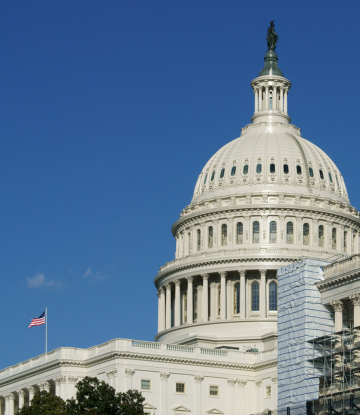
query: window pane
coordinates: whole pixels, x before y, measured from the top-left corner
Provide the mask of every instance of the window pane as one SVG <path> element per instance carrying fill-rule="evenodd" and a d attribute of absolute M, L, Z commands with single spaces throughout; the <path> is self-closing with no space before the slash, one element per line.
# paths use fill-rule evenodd
<path fill-rule="evenodd" d="M 236 166 L 233 166 L 231 170 L 231 176 L 234 176 L 236 172 Z"/>
<path fill-rule="evenodd" d="M 270 243 L 276 243 L 277 239 L 276 224 L 276 222 L 275 221 L 271 221 L 270 224 Z"/>
<path fill-rule="evenodd" d="M 197 251 L 200 251 L 201 247 L 201 232 L 199 228 L 197 231 Z"/>
<path fill-rule="evenodd" d="M 288 244 L 292 244 L 293 242 L 293 224 L 292 222 L 288 222 L 287 225 L 287 230 L 286 241 Z"/>
<path fill-rule="evenodd" d="M 299 166 L 296 166 L 297 174 L 301 174 L 302 173 L 301 166 L 297 165 Z"/>
<path fill-rule="evenodd" d="M 218 297 L 217 304 L 218 306 L 217 311 L 217 315 L 220 316 L 221 308 L 221 287 L 219 284 L 218 289 Z"/>
<path fill-rule="evenodd" d="M 218 396 L 218 386 L 210 386 L 210 395 L 213 396 Z"/>
<path fill-rule="evenodd" d="M 213 181 L 214 180 L 215 172 L 216 171 L 213 171 L 211 177 L 211 181 Z"/>
<path fill-rule="evenodd" d="M 305 245 L 309 245 L 310 243 L 309 232 L 310 234 L 309 229 L 309 224 L 305 223 L 303 226 L 303 244 Z"/>
<path fill-rule="evenodd" d="M 284 164 L 284 168 L 283 169 L 285 174 L 288 174 L 289 172 L 289 168 L 287 164 Z"/>
<path fill-rule="evenodd" d="M 259 310 L 259 284 L 256 282 L 254 282 L 251 286 L 251 311 L 254 312 L 258 312 Z"/>
<path fill-rule="evenodd" d="M 210 226 L 208 229 L 208 248 L 212 248 L 213 246 L 213 227 Z"/>
<path fill-rule="evenodd" d="M 319 247 L 324 247 L 324 229 L 323 225 L 320 225 L 319 228 L 318 236 L 319 242 L 318 241 Z"/>
<path fill-rule="evenodd" d="M 330 181 L 332 183 L 333 183 L 332 176 L 330 172 L 328 173 Z"/>
<path fill-rule="evenodd" d="M 336 240 L 336 228 L 333 228 L 332 231 L 332 249 L 336 250 L 337 241 Z"/>
<path fill-rule="evenodd" d="M 262 165 L 261 164 L 257 164 L 256 169 L 256 173 L 259 174 L 261 173 L 262 169 Z"/>
<path fill-rule="evenodd" d="M 270 173 L 275 173 L 275 164 L 270 164 Z"/>
<path fill-rule="evenodd" d="M 222 236 L 221 240 L 222 242 L 222 246 L 226 246 L 227 244 L 227 225 L 225 224 L 223 224 L 221 228 L 222 232 Z"/>
<path fill-rule="evenodd" d="M 256 220 L 253 224 L 253 243 L 260 243 L 260 235 L 259 222 L 257 221 Z"/>
<path fill-rule="evenodd" d="M 323 179 L 324 179 L 323 171 L 321 170 L 319 170 L 320 178 Z"/>
<path fill-rule="evenodd" d="M 237 232 L 236 243 L 238 244 L 242 244 L 243 242 L 243 224 L 240 222 L 238 222 L 237 225 Z"/>
<path fill-rule="evenodd" d="M 309 166 L 309 171 L 310 177 L 314 177 L 313 169 L 310 167 Z"/>
<path fill-rule="evenodd" d="M 150 390 L 150 386 L 151 386 L 150 380 L 141 380 L 141 389 L 146 390 Z"/>
<path fill-rule="evenodd" d="M 184 393 L 185 391 L 185 384 L 183 383 L 176 383 L 176 392 L 179 393 Z"/>
<path fill-rule="evenodd" d="M 243 170 L 243 174 L 248 174 L 248 165 L 244 165 Z"/>
<path fill-rule="evenodd" d="M 207 179 L 207 175 L 208 176 L 206 173 L 205 178 L 203 184 L 205 184 Z"/>
<path fill-rule="evenodd" d="M 240 312 L 240 284 L 238 283 L 237 282 L 234 286 L 234 314 L 239 314 Z"/>
<path fill-rule="evenodd" d="M 223 178 L 224 177 L 225 169 L 223 168 L 220 173 L 220 178 Z"/>
<path fill-rule="evenodd" d="M 194 289 L 193 300 L 193 319 L 196 323 L 197 320 L 197 316 L 198 302 L 198 290 L 196 289 Z"/>
<path fill-rule="evenodd" d="M 269 311 L 277 311 L 277 283 L 273 281 L 269 284 Z"/>

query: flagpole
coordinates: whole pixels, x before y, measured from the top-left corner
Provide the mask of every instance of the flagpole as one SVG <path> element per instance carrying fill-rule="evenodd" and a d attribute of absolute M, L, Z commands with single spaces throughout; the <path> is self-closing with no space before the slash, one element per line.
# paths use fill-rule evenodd
<path fill-rule="evenodd" d="M 45 353 L 47 353 L 47 308 L 46 306 L 45 317 L 45 322 L 46 328 L 45 333 L 46 331 L 45 340 Z"/>

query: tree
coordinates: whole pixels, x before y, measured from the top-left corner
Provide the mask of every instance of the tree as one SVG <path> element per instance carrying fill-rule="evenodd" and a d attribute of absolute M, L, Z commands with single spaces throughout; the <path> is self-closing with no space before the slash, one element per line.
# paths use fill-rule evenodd
<path fill-rule="evenodd" d="M 42 391 L 35 394 L 31 402 L 31 406 L 27 407 L 25 406 L 19 411 L 19 415 L 67 415 L 66 404 L 64 400 L 57 396 L 52 395 L 48 392 Z"/>
<path fill-rule="evenodd" d="M 143 403 L 145 399 L 142 397 L 141 393 L 135 390 L 130 390 L 125 393 L 116 393 L 115 389 L 103 381 L 99 381 L 96 377 L 86 377 L 77 383 L 76 399 L 73 398 L 67 401 L 66 405 L 67 413 L 69 415 L 143 415 Z"/>

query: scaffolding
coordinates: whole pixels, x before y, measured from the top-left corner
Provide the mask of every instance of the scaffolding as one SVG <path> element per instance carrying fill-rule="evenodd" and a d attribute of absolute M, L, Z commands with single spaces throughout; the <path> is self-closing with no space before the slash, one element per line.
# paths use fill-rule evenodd
<path fill-rule="evenodd" d="M 360 327 L 345 329 L 342 331 L 309 340 L 313 347 L 313 357 L 308 361 L 312 362 L 312 373 L 309 373 L 310 378 L 319 378 L 319 398 L 312 401 L 308 401 L 306 405 L 307 411 L 307 415 L 331 415 L 360 414 Z"/>

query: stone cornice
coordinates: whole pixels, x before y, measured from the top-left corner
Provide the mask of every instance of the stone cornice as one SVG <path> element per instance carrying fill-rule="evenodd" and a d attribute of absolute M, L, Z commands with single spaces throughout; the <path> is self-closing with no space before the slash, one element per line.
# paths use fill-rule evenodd
<path fill-rule="evenodd" d="M 346 272 L 338 276 L 334 276 L 332 277 L 316 283 L 316 285 L 321 293 L 322 293 L 330 289 L 336 288 L 347 284 L 351 282 L 358 281 L 360 281 L 360 269 L 356 269 L 348 272 Z"/>

